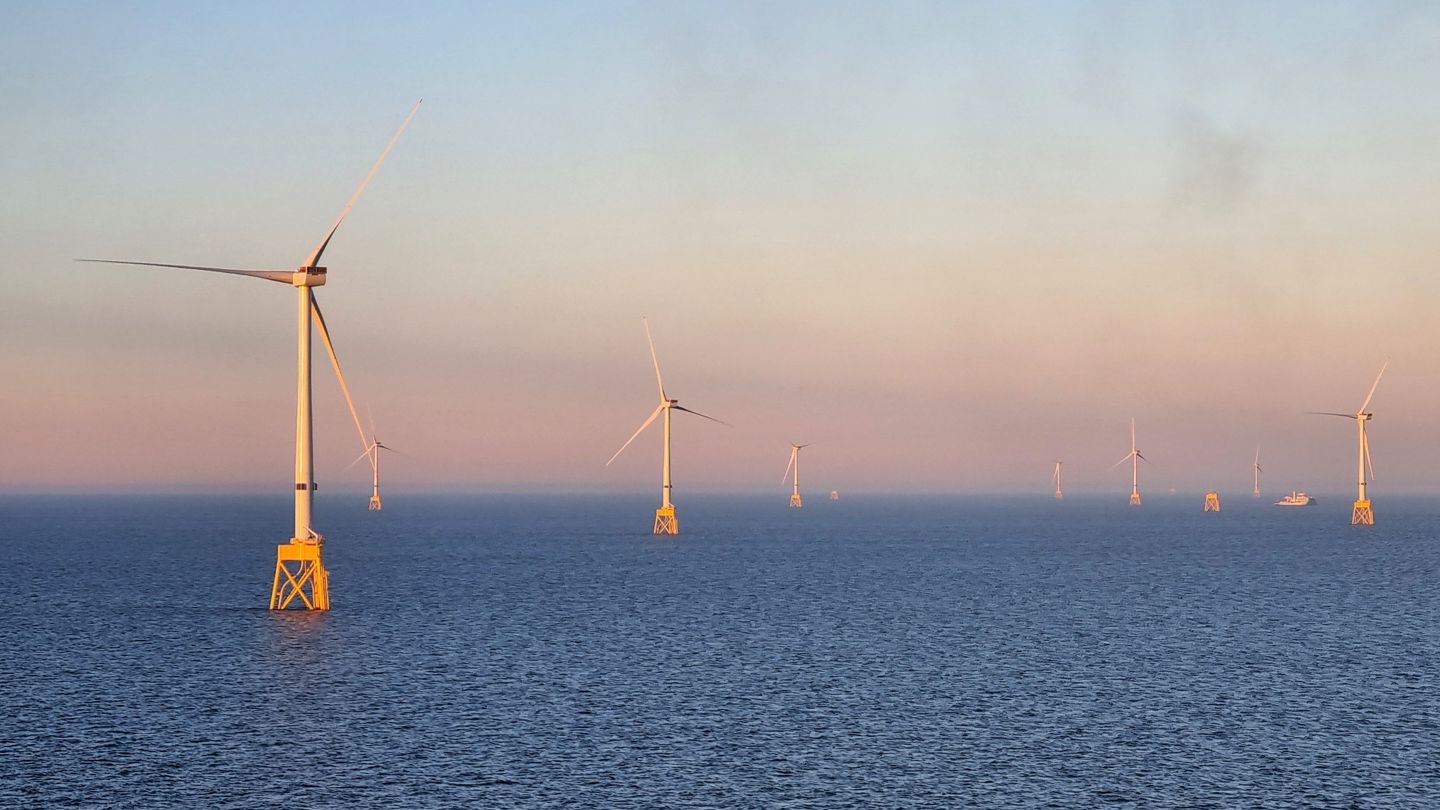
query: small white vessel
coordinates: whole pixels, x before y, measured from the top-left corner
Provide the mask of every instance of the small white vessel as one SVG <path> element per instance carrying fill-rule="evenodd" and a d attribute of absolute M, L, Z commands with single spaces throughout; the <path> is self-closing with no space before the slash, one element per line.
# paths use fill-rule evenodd
<path fill-rule="evenodd" d="M 1316 500 L 1307 495 L 1302 491 L 1293 491 L 1292 493 L 1276 502 L 1275 505 L 1284 506 L 1308 506 L 1316 504 Z"/>

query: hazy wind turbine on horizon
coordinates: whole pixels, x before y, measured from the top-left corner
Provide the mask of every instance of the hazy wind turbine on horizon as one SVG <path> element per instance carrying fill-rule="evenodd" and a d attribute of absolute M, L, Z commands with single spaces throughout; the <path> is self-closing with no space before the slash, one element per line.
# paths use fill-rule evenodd
<path fill-rule="evenodd" d="M 314 491 L 311 349 L 312 322 L 318 324 L 353 417 L 354 407 L 312 288 L 326 284 L 327 269 L 318 263 L 330 241 L 418 110 L 418 101 L 389 141 L 328 232 L 300 266 L 292 270 L 258 270 L 150 262 L 95 259 L 81 259 L 77 261 L 197 270 L 252 277 L 291 285 L 296 288 L 298 300 L 298 357 L 296 421 L 294 526 L 290 543 L 277 545 L 277 558 L 269 607 L 273 610 L 286 609 L 297 596 L 308 609 L 325 610 L 329 608 L 328 573 L 323 564 L 324 537 L 311 526 Z"/>
<path fill-rule="evenodd" d="M 1257 444 L 1253 466 L 1254 478 L 1254 486 L 1252 496 L 1257 497 L 1261 496 L 1260 481 L 1260 477 L 1262 470 L 1259 460 L 1260 448 Z"/>
<path fill-rule="evenodd" d="M 1388 358 L 1383 364 L 1364 401 L 1355 414 L 1332 412 L 1308 412 L 1317 415 L 1329 415 L 1356 420 L 1358 429 L 1357 472 L 1357 499 L 1353 505 L 1351 525 L 1374 525 L 1374 514 L 1367 490 L 1367 466 L 1369 470 L 1369 478 L 1373 479 L 1374 475 L 1368 442 L 1368 436 L 1366 424 L 1373 416 L 1367 409 L 1388 366 Z"/>
<path fill-rule="evenodd" d="M 372 424 L 372 439 L 362 454 L 351 462 L 351 466 L 363 459 L 368 459 L 372 467 L 372 494 L 368 507 L 369 511 L 382 511 L 383 505 L 379 491 L 380 473 L 380 451 L 399 452 L 383 444 L 374 437 Z"/>
<path fill-rule="evenodd" d="M 1052 478 L 1055 488 L 1054 497 L 1058 500 L 1063 499 L 1062 478 L 1062 473 L 1063 461 L 1056 461 Z"/>
<path fill-rule="evenodd" d="M 1127 461 L 1132 462 L 1132 492 L 1129 500 L 1130 506 L 1141 506 L 1141 497 L 1138 487 L 1138 462 L 1143 461 L 1150 463 L 1138 450 L 1136 442 L 1135 421 L 1132 416 L 1131 423 L 1132 444 L 1130 453 L 1114 464 L 1111 469 L 1115 469 Z"/>
<path fill-rule="evenodd" d="M 656 376 L 659 393 L 659 404 L 652 413 L 606 463 L 607 468 L 657 417 L 663 415 L 662 486 L 662 505 L 656 510 L 653 534 L 678 534 L 678 519 L 671 498 L 671 411 L 676 410 L 689 413 L 711 421 L 729 426 L 728 423 L 679 405 L 678 401 L 667 396 L 663 385 L 663 381 L 647 319 L 642 318 Z"/>
<path fill-rule="evenodd" d="M 792 496 L 788 505 L 792 508 L 803 508 L 803 502 L 799 490 L 799 450 L 811 445 L 807 444 L 792 444 L 790 458 L 785 471 L 782 475 L 782 483 L 789 477 L 793 466 L 794 475 Z"/>

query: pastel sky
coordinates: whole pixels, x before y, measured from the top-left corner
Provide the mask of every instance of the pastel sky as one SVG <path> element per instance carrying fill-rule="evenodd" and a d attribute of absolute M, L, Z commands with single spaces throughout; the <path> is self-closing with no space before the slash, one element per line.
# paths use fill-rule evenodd
<path fill-rule="evenodd" d="M 0 1 L 0 436 L 0 487 L 8 489 L 290 489 L 294 415 L 294 294 L 279 285 L 204 273 L 73 264 L 80 256 L 286 269 L 305 258 L 417 97 L 426 103 L 326 253 L 331 283 L 318 291 L 360 406 L 373 412 L 381 440 L 405 451 L 385 468 L 396 490 L 648 492 L 658 486 L 659 431 L 602 465 L 656 404 L 641 318 L 649 316 L 671 395 L 736 427 L 676 418 L 676 501 L 691 492 L 777 489 L 791 441 L 812 442 L 804 467 L 808 491 L 1045 492 L 1055 458 L 1065 459 L 1069 490 L 1128 493 L 1128 472 L 1108 467 L 1128 451 L 1130 416 L 1137 418 L 1149 487 L 1248 492 L 1253 449 L 1260 444 L 1268 489 L 1345 492 L 1354 479 L 1354 425 L 1303 411 L 1357 409 L 1383 360 L 1393 361 L 1373 403 L 1374 494 L 1440 490 L 1440 227 L 1440 10 L 1416 3 L 790 3 L 48 4 Z M 330 490 L 368 487 L 356 437 L 329 369 L 317 366 L 317 479 Z"/>

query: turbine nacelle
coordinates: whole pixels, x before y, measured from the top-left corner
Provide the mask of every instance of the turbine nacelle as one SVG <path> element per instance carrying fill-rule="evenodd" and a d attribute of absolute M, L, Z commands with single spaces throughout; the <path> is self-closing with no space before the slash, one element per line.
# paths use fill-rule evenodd
<path fill-rule="evenodd" d="M 292 274 L 290 283 L 296 287 L 315 287 L 325 285 L 327 278 L 327 267 L 298 267 Z"/>

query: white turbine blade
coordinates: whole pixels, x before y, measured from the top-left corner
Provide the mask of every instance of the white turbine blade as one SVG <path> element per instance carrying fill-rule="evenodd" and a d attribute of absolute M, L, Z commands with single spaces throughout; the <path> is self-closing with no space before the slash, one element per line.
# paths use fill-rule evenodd
<path fill-rule="evenodd" d="M 368 448 L 343 469 L 347 470 L 363 459 L 371 458 L 372 448 Z M 373 468 L 375 463 L 373 458 L 371 462 Z"/>
<path fill-rule="evenodd" d="M 657 407 L 635 432 L 605 464 L 607 467 L 635 440 L 660 414 L 665 407 L 662 405 Z"/>
<path fill-rule="evenodd" d="M 331 239 L 343 220 L 348 214 L 380 167 L 387 156 L 418 110 L 424 99 L 420 99 L 392 137 L 370 170 L 355 191 L 330 230 L 311 255 L 306 260 L 303 266 L 308 267 L 316 266 Z"/>
<path fill-rule="evenodd" d="M 734 428 L 731 424 L 691 409 L 676 405 L 671 405 L 674 410 L 686 412 L 723 425 Z"/>
<path fill-rule="evenodd" d="M 641 318 L 644 324 L 647 340 L 652 357 L 652 361 L 657 377 L 657 384 L 661 400 L 665 400 L 666 396 L 663 386 L 663 380 L 650 331 L 647 318 Z"/>
<path fill-rule="evenodd" d="M 1362 414 L 1366 412 L 1366 409 L 1369 405 L 1377 388 L 1381 378 L 1388 367 L 1389 360 L 1387 359 L 1384 363 L 1371 388 L 1357 414 Z"/>
<path fill-rule="evenodd" d="M 367 420 L 369 424 L 372 441 L 376 432 L 375 429 L 375 423 L 373 417 L 373 412 L 369 404 L 367 402 Z"/>
<path fill-rule="evenodd" d="M 1332 412 L 1304 412 L 1309 415 L 1329 415 L 1349 419 L 1355 419 L 1356 414 L 1351 414 Z"/>
<path fill-rule="evenodd" d="M 345 379 L 322 313 L 318 304 L 318 298 L 314 295 L 312 290 L 311 301 L 313 313 L 321 336 L 329 357 L 331 361 L 348 408 L 350 412 L 363 446 L 369 453 L 372 443 L 367 437 L 358 417 L 347 383 Z"/>
<path fill-rule="evenodd" d="M 1132 456 L 1136 454 L 1132 451 L 1114 464 L 1110 469 L 1114 469 L 1127 462 L 1131 460 Z"/>
<path fill-rule="evenodd" d="M 785 482 L 789 477 L 790 472 L 797 458 L 797 451 L 792 448 L 792 453 L 789 458 L 785 471 L 782 475 L 781 483 Z"/>
<path fill-rule="evenodd" d="M 253 277 L 290 284 L 294 275 L 292 271 L 239 269 L 147 262 L 97 259 L 74 259 L 78 262 L 91 263 L 106 263 L 111 264 L 197 270 Z"/>
<path fill-rule="evenodd" d="M 1369 471 L 1369 480 L 1374 481 L 1375 477 L 1368 440 L 1368 432 L 1362 430 L 1362 445 L 1365 462 Z"/>

